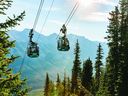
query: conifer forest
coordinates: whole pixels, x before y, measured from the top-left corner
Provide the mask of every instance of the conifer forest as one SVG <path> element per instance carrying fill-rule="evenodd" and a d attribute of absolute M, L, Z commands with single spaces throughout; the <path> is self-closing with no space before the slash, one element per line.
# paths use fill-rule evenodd
<path fill-rule="evenodd" d="M 0 0 L 0 96 L 128 96 L 128 0 L 4 0 Z M 101 26 L 93 22 L 99 22 L 97 20 L 102 19 L 103 14 L 95 10 L 98 5 L 103 5 L 99 7 L 103 11 L 108 8 L 111 11 L 107 12 L 105 11 L 109 16 L 101 22 L 105 22 L 106 29 Z M 105 30 L 104 35 L 102 32 L 96 33 L 89 33 L 89 30 L 98 31 L 101 29 Z M 79 19 L 81 15 L 81 10 L 87 11 L 82 17 L 88 20 Z M 92 15 L 90 10 L 94 10 L 98 13 L 92 14 L 95 15 L 93 20 Z M 41 25 L 43 33 L 39 33 L 38 30 Z M 56 18 L 62 18 L 61 22 L 54 20 Z M 16 31 L 18 28 L 24 29 L 22 32 Z M 113 5 L 112 1 L 114 2 L 117 1 L 117 5 Z M 18 8 L 24 9 L 17 13 Z M 23 2 L 23 5 L 21 7 L 19 2 Z M 75 33 L 70 33 L 70 31 L 78 31 Z M 103 37 L 103 41 L 100 40 L 100 36 Z M 43 35 L 46 30 L 48 34 Z M 61 8 L 56 8 L 58 4 Z M 56 11 L 61 14 L 56 15 Z M 29 26 L 31 28 L 25 29 L 25 28 Z M 55 27 L 57 23 L 59 27 Z M 58 34 L 53 32 L 58 31 Z M 26 19 L 28 15 L 29 19 Z M 25 22 L 29 22 L 28 25 Z M 29 9 L 28 5 L 31 6 Z M 81 8 L 86 8 L 85 10 Z M 64 23 L 65 17 L 66 21 Z M 89 21 L 91 17 L 91 21 Z"/>

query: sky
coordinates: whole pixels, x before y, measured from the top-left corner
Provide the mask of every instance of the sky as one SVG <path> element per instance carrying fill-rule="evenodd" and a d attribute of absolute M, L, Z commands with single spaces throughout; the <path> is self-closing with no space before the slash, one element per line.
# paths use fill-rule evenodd
<path fill-rule="evenodd" d="M 58 34 L 60 29 L 65 22 L 71 11 L 73 7 L 77 1 L 79 2 L 79 6 L 75 14 L 67 27 L 67 33 L 70 34 L 75 34 L 81 36 L 83 36 L 90 40 L 95 41 L 100 41 L 104 42 L 105 41 L 104 37 L 106 36 L 107 27 L 109 23 L 108 19 L 110 10 L 111 11 L 114 10 L 114 6 L 118 5 L 119 1 L 120 0 L 55 0 L 51 11 L 44 28 L 42 28 L 46 15 L 52 2 L 52 0 L 45 0 L 44 3 L 44 5 L 42 9 L 38 24 L 37 23 L 36 31 L 40 32 L 40 33 L 45 35 L 49 35 L 53 33 L 57 33 Z M 39 6 L 40 0 L 13 0 L 12 7 L 9 8 L 6 13 L 7 13 L 7 15 L 11 17 L 14 14 L 18 15 L 23 11 L 27 12 L 26 13 L 26 15 L 24 19 L 20 24 L 20 26 L 14 28 L 15 30 L 19 30 L 21 31 L 25 29 L 26 28 L 32 28 L 37 11 Z M 3 16 L 0 20 L 0 21 L 4 21 L 5 19 Z"/>

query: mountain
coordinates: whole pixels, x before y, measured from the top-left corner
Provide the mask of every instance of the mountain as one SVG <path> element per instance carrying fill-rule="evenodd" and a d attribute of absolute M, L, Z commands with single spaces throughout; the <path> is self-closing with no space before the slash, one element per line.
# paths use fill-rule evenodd
<path fill-rule="evenodd" d="M 42 87 L 43 85 L 44 87 L 45 75 L 47 71 L 50 75 L 50 79 L 51 77 L 54 81 L 56 78 L 56 73 L 60 73 L 62 77 L 63 76 L 64 68 L 69 76 L 70 74 L 71 76 L 71 71 L 73 64 L 74 56 L 73 52 L 74 53 L 75 44 L 77 39 L 79 40 L 81 53 L 81 60 L 82 62 L 88 58 L 89 57 L 95 62 L 96 53 L 98 44 L 101 43 L 104 53 L 104 60 L 103 60 L 105 63 L 105 59 L 108 51 L 107 44 L 103 42 L 91 41 L 85 38 L 85 37 L 73 35 L 74 34 L 69 34 L 68 36 L 70 43 L 70 47 L 71 49 L 67 52 L 61 52 L 57 50 L 57 38 L 56 40 L 57 34 L 54 33 L 48 36 L 45 36 L 37 32 L 35 32 L 34 37 L 34 41 L 37 41 L 38 35 L 39 37 L 38 42 L 40 49 L 40 56 L 37 58 L 28 58 L 26 54 L 25 55 L 28 42 L 28 35 L 30 30 L 28 29 L 24 29 L 22 32 L 14 30 L 9 31 L 9 34 L 11 38 L 11 40 L 16 40 L 16 47 L 11 50 L 11 54 L 16 54 L 14 55 L 20 56 L 11 66 L 14 70 L 14 72 L 18 72 L 20 68 L 21 64 L 23 64 L 22 71 L 22 77 L 24 77 L 28 79 L 28 83 L 33 89 L 37 89 Z M 25 58 L 24 60 L 22 59 Z"/>

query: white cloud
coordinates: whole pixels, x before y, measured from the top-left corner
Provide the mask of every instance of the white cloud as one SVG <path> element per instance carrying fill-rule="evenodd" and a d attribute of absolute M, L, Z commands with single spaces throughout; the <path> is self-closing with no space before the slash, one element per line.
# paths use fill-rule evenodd
<path fill-rule="evenodd" d="M 77 2 L 78 1 L 80 5 L 84 5 L 87 6 L 88 5 L 89 6 L 93 4 L 98 4 L 109 5 L 114 6 L 116 4 L 115 0 L 74 0 Z"/>
<path fill-rule="evenodd" d="M 107 13 L 111 11 L 109 10 L 107 10 L 111 7 L 113 7 L 117 5 L 117 2 L 113 2 L 116 0 L 74 0 L 79 2 L 79 7 L 77 15 L 80 20 L 90 21 L 99 22 L 103 22 L 107 21 L 107 18 L 109 14 Z M 73 1 L 72 6 L 74 3 Z"/>
<path fill-rule="evenodd" d="M 91 12 L 91 13 L 84 15 L 84 14 L 79 17 L 80 20 L 90 21 L 97 22 L 106 22 L 107 21 L 108 13 L 102 12 Z"/>
<path fill-rule="evenodd" d="M 106 5 L 115 6 L 116 4 L 114 1 L 116 0 L 97 0 L 95 1 L 94 2 L 94 3 Z"/>

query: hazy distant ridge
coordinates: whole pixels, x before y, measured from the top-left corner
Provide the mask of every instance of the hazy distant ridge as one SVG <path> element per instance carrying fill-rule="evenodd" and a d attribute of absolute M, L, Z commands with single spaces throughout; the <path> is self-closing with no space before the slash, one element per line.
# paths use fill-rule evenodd
<path fill-rule="evenodd" d="M 68 36 L 70 43 L 71 50 L 67 52 L 59 52 L 56 47 L 57 43 L 56 43 L 57 41 L 56 36 L 57 38 L 57 34 L 54 33 L 48 36 L 40 35 L 40 37 L 38 41 L 38 43 L 40 47 L 40 57 L 35 59 L 32 59 L 26 56 L 22 73 L 22 75 L 28 78 L 28 80 L 29 84 L 33 86 L 33 88 L 41 88 L 39 87 L 43 86 L 43 82 L 45 79 L 45 73 L 48 72 L 50 73 L 52 79 L 56 78 L 56 73 L 63 73 L 64 68 L 66 68 L 66 72 L 70 75 L 72 66 L 73 64 L 74 54 L 73 56 L 75 46 L 74 46 L 77 39 L 79 40 L 81 51 L 81 62 L 89 57 L 93 60 L 94 63 L 97 47 L 99 42 L 91 41 L 85 38 L 85 37 L 73 35 L 74 34 L 69 34 Z M 16 54 L 17 55 L 22 57 L 18 58 L 12 66 L 15 70 L 16 71 L 18 71 L 26 49 L 26 47 L 28 43 L 28 39 L 29 29 L 25 29 L 21 32 L 15 30 L 13 30 L 9 32 L 11 39 L 16 40 L 16 48 L 12 49 L 12 53 Z M 107 47 L 106 43 L 102 43 L 100 42 L 103 47 L 105 57 L 107 54 Z M 36 41 L 39 34 L 39 33 L 35 32 L 34 39 Z M 105 59 L 104 60 L 105 62 Z"/>

